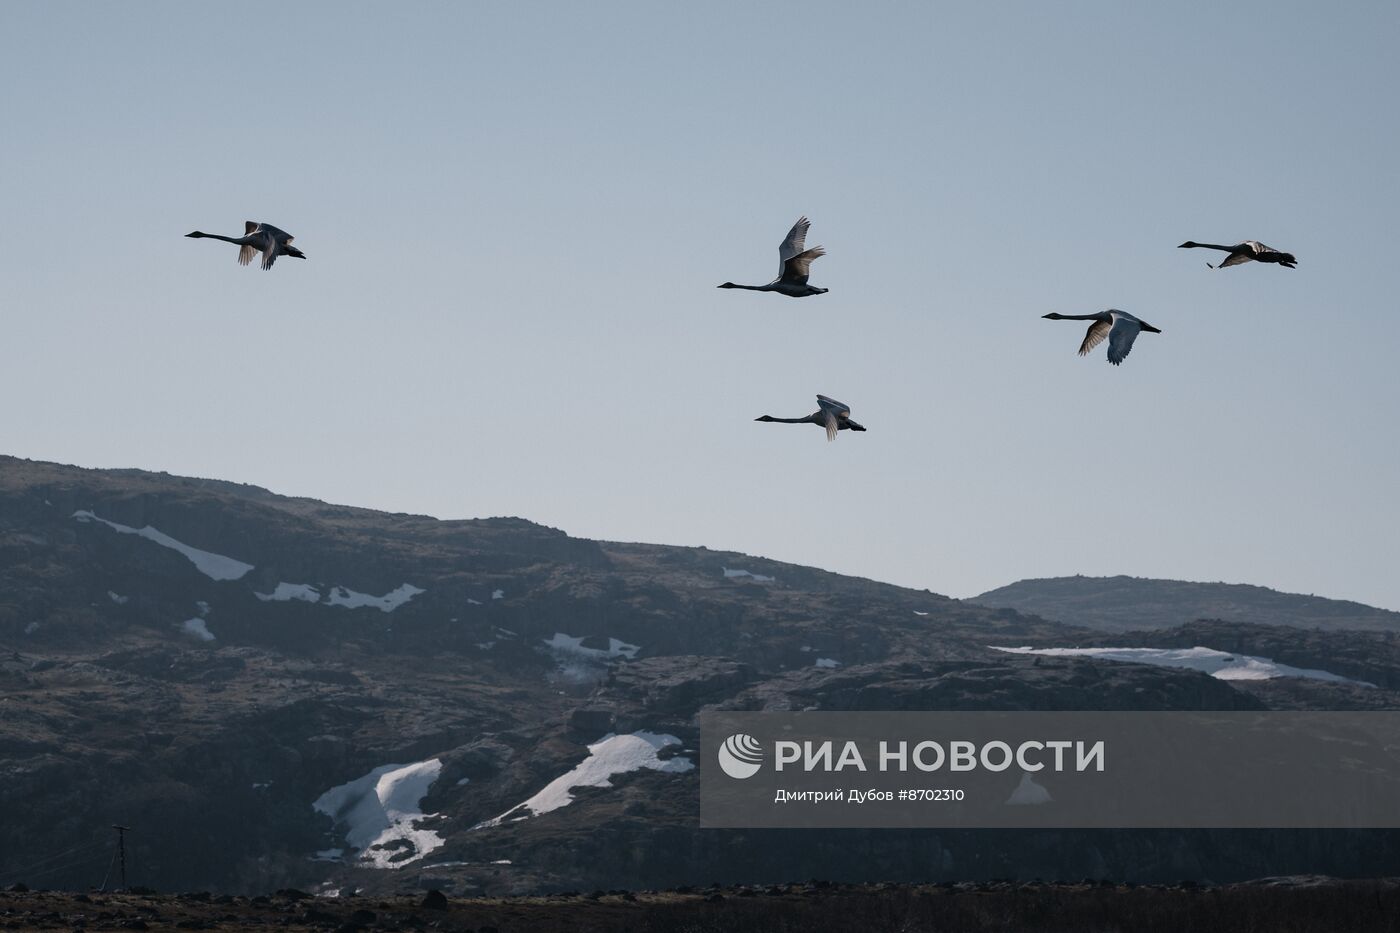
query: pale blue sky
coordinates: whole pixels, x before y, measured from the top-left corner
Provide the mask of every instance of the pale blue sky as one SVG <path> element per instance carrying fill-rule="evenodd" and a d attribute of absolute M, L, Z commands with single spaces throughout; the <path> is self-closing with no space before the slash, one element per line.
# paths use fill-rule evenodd
<path fill-rule="evenodd" d="M 403 4 L 22 3 L 0 4 L 0 249 L 0 451 L 33 458 L 221 477 L 345 503 L 448 517 L 519 515 L 589 537 L 730 548 L 962 596 L 1027 576 L 1116 573 L 1255 583 L 1400 608 L 1396 349 L 1400 339 L 1392 273 L 1397 194 L 1400 4 L 1222 4 Z M 781 237 L 802 212 L 827 250 L 811 277 L 831 294 L 801 300 L 714 288 L 720 281 L 768 282 Z M 1156 324 L 1122 368 L 1075 356 L 1083 326 L 1039 318 L 1113 306 Z M 237 235 L 248 218 L 291 230 L 309 260 L 282 259 L 270 273 L 236 266 L 234 246 L 181 238 L 192 229 Z M 1248 239 L 1297 253 L 1298 270 L 1256 265 L 1214 272 L 1177 242 Z M 757 414 L 807 415 L 819 392 L 845 400 L 870 431 L 828 444 L 817 427 L 754 424 Z"/>

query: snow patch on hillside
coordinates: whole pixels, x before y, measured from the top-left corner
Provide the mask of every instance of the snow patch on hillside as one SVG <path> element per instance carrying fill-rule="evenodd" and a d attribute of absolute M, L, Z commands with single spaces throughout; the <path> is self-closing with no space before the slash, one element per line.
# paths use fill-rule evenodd
<path fill-rule="evenodd" d="M 592 648 L 581 645 L 586 636 L 573 637 L 557 631 L 551 639 L 544 639 L 544 647 L 552 653 L 557 665 L 557 675 L 560 680 L 571 683 L 584 683 L 601 679 L 609 662 L 617 658 L 634 659 L 641 646 L 626 643 L 616 638 L 608 638 L 608 648 Z"/>
<path fill-rule="evenodd" d="M 427 591 L 405 582 L 393 591 L 378 597 L 354 591 L 344 587 L 333 587 L 325 599 L 325 603 L 350 608 L 358 608 L 368 606 L 378 608 L 384 612 L 390 612 L 409 601 L 415 596 Z"/>
<path fill-rule="evenodd" d="M 196 617 L 188 620 L 182 623 L 181 628 L 185 633 L 202 641 L 207 642 L 211 642 L 215 640 L 214 634 L 208 629 L 207 624 L 203 618 Z"/>
<path fill-rule="evenodd" d="M 279 582 L 271 593 L 254 592 L 258 600 L 284 602 L 296 600 L 348 608 L 373 607 L 385 612 L 391 612 L 427 590 L 405 583 L 381 597 L 355 591 L 343 586 L 333 586 L 323 599 L 319 590 L 314 585 Z"/>
<path fill-rule="evenodd" d="M 815 662 L 815 667 L 822 668 L 833 669 L 840 666 L 840 662 L 834 659 L 828 658 L 822 658 L 818 657 Z"/>
<path fill-rule="evenodd" d="M 748 578 L 755 582 L 775 582 L 775 577 L 752 573 L 748 570 L 738 569 L 722 568 L 723 576 L 727 579 L 731 579 Z"/>
<path fill-rule="evenodd" d="M 535 795 L 500 815 L 476 825 L 475 830 L 530 818 L 562 808 L 573 802 L 572 789 L 580 787 L 612 787 L 611 777 L 644 769 L 673 773 L 683 773 L 695 769 L 695 763 L 685 757 L 675 757 L 663 760 L 657 756 L 662 749 L 683 744 L 673 735 L 640 731 L 621 735 L 610 733 L 588 747 L 589 756 L 575 768 L 551 782 Z"/>
<path fill-rule="evenodd" d="M 418 828 L 418 823 L 438 814 L 425 814 L 418 808 L 441 772 L 442 765 L 438 758 L 407 765 L 391 764 L 379 767 L 360 778 L 326 791 L 312 805 L 315 810 L 329 816 L 343 827 L 346 845 L 359 851 L 358 861 L 377 868 L 397 868 L 419 860 L 443 845 L 445 841 L 435 831 Z"/>
<path fill-rule="evenodd" d="M 118 605 L 123 605 L 129 602 L 130 597 L 117 594 L 115 591 L 109 590 L 107 594 L 112 602 Z"/>
<path fill-rule="evenodd" d="M 82 523 L 99 522 L 122 534 L 133 534 L 178 552 L 191 561 L 199 571 L 214 580 L 238 580 L 253 569 L 253 565 L 222 555 L 189 546 L 169 536 L 149 525 L 139 529 L 103 519 L 90 510 L 77 510 L 72 517 Z"/>
<path fill-rule="evenodd" d="M 1064 657 L 1087 657 L 1201 671 L 1221 680 L 1263 680 L 1286 677 L 1301 678 L 1374 687 L 1371 683 L 1351 679 L 1322 670 L 1298 668 L 1262 657 L 1228 653 L 1200 646 L 1187 649 L 1174 649 L 1135 647 L 1123 648 L 1044 648 L 987 646 L 1003 652 Z"/>
<path fill-rule="evenodd" d="M 308 584 L 296 584 L 285 582 L 279 582 L 272 592 L 267 594 L 258 592 L 254 594 L 260 601 L 285 601 L 300 600 L 313 603 L 319 602 L 321 598 L 319 591 L 314 587 Z"/>
<path fill-rule="evenodd" d="M 615 638 L 609 638 L 609 647 L 605 649 L 584 647 L 582 643 L 586 636 L 573 637 L 561 632 L 556 632 L 552 638 L 545 640 L 545 645 L 555 651 L 587 657 L 598 658 L 609 658 L 624 657 L 630 660 L 635 658 L 636 653 L 640 650 L 640 646 L 627 643 Z"/>

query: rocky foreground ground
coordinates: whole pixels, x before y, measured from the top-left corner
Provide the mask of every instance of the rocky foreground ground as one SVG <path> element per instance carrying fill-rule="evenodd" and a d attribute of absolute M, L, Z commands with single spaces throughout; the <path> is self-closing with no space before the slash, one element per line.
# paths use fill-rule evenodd
<path fill-rule="evenodd" d="M 822 882 L 637 892 L 602 891 L 513 898 L 448 898 L 435 891 L 386 897 L 313 897 L 295 889 L 254 897 L 209 894 L 85 893 L 23 890 L 22 884 L 0 894 L 0 928 L 27 930 L 238 930 L 272 928 L 291 931 L 437 930 L 482 933 L 573 931 L 880 931 L 1076 931 L 1230 931 L 1241 932 L 1400 930 L 1400 879 L 1345 881 L 1315 877 L 1290 877 L 1223 886 L 1177 885 L 1050 884 L 1001 882 L 924 885 L 836 885 Z"/>

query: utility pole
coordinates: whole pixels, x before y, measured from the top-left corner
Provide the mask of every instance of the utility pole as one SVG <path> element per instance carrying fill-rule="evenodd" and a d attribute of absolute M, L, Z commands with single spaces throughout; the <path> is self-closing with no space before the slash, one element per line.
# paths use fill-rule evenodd
<path fill-rule="evenodd" d="M 113 824 L 113 828 L 117 830 L 118 834 L 118 845 L 120 872 L 121 890 L 127 889 L 126 866 L 126 861 L 124 841 L 124 835 L 130 828 L 125 826 Z"/>

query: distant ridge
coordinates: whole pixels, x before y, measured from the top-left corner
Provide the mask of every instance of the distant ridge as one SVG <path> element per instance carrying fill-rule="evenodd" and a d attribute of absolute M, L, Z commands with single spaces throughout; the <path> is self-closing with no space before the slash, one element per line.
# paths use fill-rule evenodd
<path fill-rule="evenodd" d="M 1009 608 L 1056 621 L 1114 632 L 1175 627 L 1201 618 L 1332 631 L 1353 630 L 1400 631 L 1400 613 L 1349 601 L 1282 592 L 1249 584 L 1208 583 L 1123 576 L 1099 577 L 1077 576 L 1022 580 L 969 598 L 966 602 L 993 608 Z"/>

